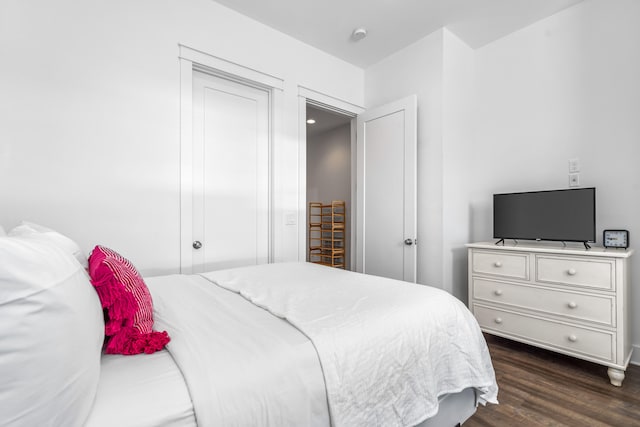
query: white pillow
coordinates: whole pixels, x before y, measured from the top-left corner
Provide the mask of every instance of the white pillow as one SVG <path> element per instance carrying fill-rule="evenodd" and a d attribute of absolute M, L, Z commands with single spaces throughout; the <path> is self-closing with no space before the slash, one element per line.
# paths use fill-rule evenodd
<path fill-rule="evenodd" d="M 88 268 L 88 259 L 83 252 L 77 243 L 68 237 L 56 231 L 43 226 L 25 221 L 22 221 L 19 225 L 13 228 L 8 234 L 9 236 L 16 237 L 23 237 L 39 239 L 48 242 L 57 246 L 66 252 L 73 255 L 85 269 Z"/>
<path fill-rule="evenodd" d="M 92 407 L 99 379 L 101 350 L 104 338 L 104 322 L 100 302 L 86 272 L 73 257 L 55 246 L 36 239 L 20 237 L 0 237 L 0 335 L 0 421 L 12 426 L 83 425 Z"/>
<path fill-rule="evenodd" d="M 1 225 L 0 227 L 0 237 L 6 236 L 6 233 L 3 227 Z"/>

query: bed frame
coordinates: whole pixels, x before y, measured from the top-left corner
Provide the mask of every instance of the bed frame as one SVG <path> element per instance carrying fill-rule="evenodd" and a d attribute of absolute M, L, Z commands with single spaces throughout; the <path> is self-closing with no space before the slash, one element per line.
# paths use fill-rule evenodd
<path fill-rule="evenodd" d="M 458 393 L 447 394 L 439 398 L 439 410 L 436 415 L 420 423 L 417 427 L 452 427 L 461 425 L 475 413 L 477 406 L 477 398 L 475 388 L 467 388 Z"/>

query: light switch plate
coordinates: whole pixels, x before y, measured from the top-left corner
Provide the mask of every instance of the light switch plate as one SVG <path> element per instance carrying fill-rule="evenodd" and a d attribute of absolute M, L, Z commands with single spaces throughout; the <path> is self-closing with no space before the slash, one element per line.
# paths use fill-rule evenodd
<path fill-rule="evenodd" d="M 287 212 L 285 215 L 285 225 L 296 225 L 297 223 L 297 216 L 295 212 Z"/>
<path fill-rule="evenodd" d="M 578 158 L 573 158 L 568 161 L 569 166 L 568 171 L 569 169 L 569 173 L 575 173 L 580 171 L 580 162 Z"/>

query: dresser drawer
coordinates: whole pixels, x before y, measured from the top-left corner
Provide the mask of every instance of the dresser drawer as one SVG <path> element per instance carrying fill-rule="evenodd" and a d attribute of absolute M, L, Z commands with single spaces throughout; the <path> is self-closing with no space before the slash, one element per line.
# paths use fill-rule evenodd
<path fill-rule="evenodd" d="M 606 361 L 614 361 L 614 348 L 615 340 L 613 334 L 605 331 L 598 331 L 557 322 L 541 318 L 475 305 L 474 313 L 481 327 L 492 332 L 509 336 L 515 339 L 533 344 L 541 344 L 569 354 L 577 354 L 591 357 Z"/>
<path fill-rule="evenodd" d="M 483 274 L 516 279 L 529 280 L 529 257 L 527 254 L 513 253 L 508 254 L 503 252 L 483 251 L 474 251 L 472 253 L 472 269 L 474 274 Z"/>
<path fill-rule="evenodd" d="M 536 255 L 536 282 L 553 284 L 566 285 L 566 284 L 593 288 L 605 290 L 615 290 L 615 265 L 613 260 L 603 259 L 591 259 L 587 260 L 578 258 L 545 256 L 540 255 Z"/>
<path fill-rule="evenodd" d="M 602 295 L 587 295 L 577 292 L 515 284 L 480 278 L 473 278 L 473 298 L 477 300 L 529 309 L 584 321 L 595 322 L 608 326 L 615 326 L 615 301 L 613 296 Z"/>

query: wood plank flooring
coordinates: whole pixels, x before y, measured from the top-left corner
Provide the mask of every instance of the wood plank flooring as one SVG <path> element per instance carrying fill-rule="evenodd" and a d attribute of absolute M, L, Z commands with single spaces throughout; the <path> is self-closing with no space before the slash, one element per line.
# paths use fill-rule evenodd
<path fill-rule="evenodd" d="M 630 365 L 626 372 L 626 377 L 621 388 L 613 386 L 609 383 L 606 367 L 490 335 L 485 335 L 491 353 L 499 389 L 499 405 L 480 406 L 475 414 L 462 427 L 511 426 L 550 426 L 559 427 L 606 426 L 625 427 L 640 426 L 640 366 Z"/>

